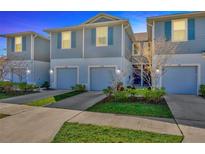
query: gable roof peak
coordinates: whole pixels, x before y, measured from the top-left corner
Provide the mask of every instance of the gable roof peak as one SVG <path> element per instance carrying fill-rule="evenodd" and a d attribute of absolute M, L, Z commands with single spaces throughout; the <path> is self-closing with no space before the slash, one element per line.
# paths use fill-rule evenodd
<path fill-rule="evenodd" d="M 104 18 L 112 21 L 117 20 L 123 20 L 118 17 L 114 16 L 104 13 L 100 13 L 95 16 L 91 18 L 82 24 L 88 24 L 93 23 L 99 19 L 102 18 Z"/>

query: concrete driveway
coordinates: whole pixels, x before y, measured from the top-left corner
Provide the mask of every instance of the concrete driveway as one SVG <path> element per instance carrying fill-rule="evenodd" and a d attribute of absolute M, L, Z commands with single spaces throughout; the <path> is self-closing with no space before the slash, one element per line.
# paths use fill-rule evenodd
<path fill-rule="evenodd" d="M 185 137 L 184 138 L 184 142 L 205 142 L 205 99 L 202 98 L 197 96 L 189 95 L 170 95 L 165 98 L 173 114 L 173 115 L 177 122 L 180 129 Z"/>
<path fill-rule="evenodd" d="M 37 93 L 25 95 L 14 97 L 9 98 L 5 99 L 1 99 L 0 101 L 3 103 L 21 104 L 24 104 L 29 103 L 36 100 L 52 96 L 60 94 L 67 92 L 69 91 L 67 90 L 44 90 L 44 91 Z"/>
<path fill-rule="evenodd" d="M 82 111 L 87 109 L 97 103 L 105 98 L 106 98 L 106 94 L 105 96 L 102 92 L 98 92 L 91 91 L 87 92 L 74 96 L 68 98 L 63 100 L 56 103 L 51 104 L 46 106 L 46 107 L 57 108 L 67 109 L 78 110 L 82 110 Z"/>

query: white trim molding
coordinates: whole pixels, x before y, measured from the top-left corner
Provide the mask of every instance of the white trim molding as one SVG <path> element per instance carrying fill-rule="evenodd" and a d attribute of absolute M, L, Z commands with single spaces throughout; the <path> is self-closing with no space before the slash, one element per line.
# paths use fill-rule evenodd
<path fill-rule="evenodd" d="M 87 84 L 89 91 L 91 87 L 90 83 L 91 85 L 91 83 L 90 76 L 91 78 L 90 73 L 91 73 L 90 70 L 92 68 L 115 68 L 115 72 L 118 68 L 118 66 L 116 65 L 88 65 L 88 78 L 87 82 L 88 80 Z"/>
<path fill-rule="evenodd" d="M 60 66 L 62 65 L 58 66 L 55 66 L 54 69 L 54 74 L 53 72 L 54 76 L 54 81 L 53 79 L 54 83 L 54 87 L 57 88 L 57 69 L 60 68 L 76 68 L 77 70 L 77 84 L 79 84 L 79 66 L 75 65 L 68 65 L 62 66 L 64 65 Z"/>

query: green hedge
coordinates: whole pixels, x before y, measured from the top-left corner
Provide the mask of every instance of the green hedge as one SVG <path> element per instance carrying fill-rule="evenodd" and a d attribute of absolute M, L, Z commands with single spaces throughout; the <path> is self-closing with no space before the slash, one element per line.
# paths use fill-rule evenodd
<path fill-rule="evenodd" d="M 200 90 L 199 91 L 202 96 L 205 97 L 205 85 L 201 85 L 200 88 Z"/>

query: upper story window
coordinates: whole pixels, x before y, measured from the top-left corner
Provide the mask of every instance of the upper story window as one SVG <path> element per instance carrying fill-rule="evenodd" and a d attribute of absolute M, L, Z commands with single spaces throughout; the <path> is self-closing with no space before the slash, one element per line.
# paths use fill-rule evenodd
<path fill-rule="evenodd" d="M 173 20 L 172 23 L 173 28 L 172 35 L 172 41 L 175 42 L 187 41 L 187 19 L 180 19 L 178 20 Z"/>
<path fill-rule="evenodd" d="M 69 31 L 64 31 L 66 32 L 62 32 L 62 49 L 67 49 L 71 48 L 71 32 Z"/>
<path fill-rule="evenodd" d="M 20 36 L 16 37 L 15 38 L 15 52 L 22 52 L 22 37 Z"/>
<path fill-rule="evenodd" d="M 97 27 L 96 30 L 96 46 L 107 46 L 108 44 L 108 27 Z"/>

